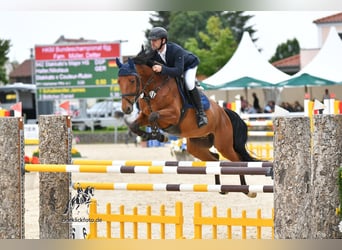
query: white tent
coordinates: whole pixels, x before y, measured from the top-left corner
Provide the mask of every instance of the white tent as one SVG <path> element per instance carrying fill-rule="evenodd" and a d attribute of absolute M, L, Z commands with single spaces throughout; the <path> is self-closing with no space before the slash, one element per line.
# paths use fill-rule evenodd
<path fill-rule="evenodd" d="M 329 80 L 335 82 L 342 82 L 342 42 L 337 32 L 335 27 L 332 27 L 325 42 L 322 47 L 318 53 L 309 64 L 307 64 L 304 68 L 291 77 L 296 77 L 301 75 L 305 73 L 312 75 Z"/>
<path fill-rule="evenodd" d="M 215 86 L 229 83 L 230 82 L 247 77 L 274 84 L 285 80 L 289 78 L 289 75 L 286 74 L 279 70 L 263 58 L 259 51 L 255 46 L 250 37 L 248 32 L 244 32 L 243 36 L 236 51 L 229 61 L 217 72 L 213 75 L 203 80 L 202 82 L 209 85 Z"/>

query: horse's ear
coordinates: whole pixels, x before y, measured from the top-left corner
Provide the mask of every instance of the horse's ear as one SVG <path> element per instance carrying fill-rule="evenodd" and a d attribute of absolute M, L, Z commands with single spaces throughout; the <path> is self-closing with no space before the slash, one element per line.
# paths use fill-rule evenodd
<path fill-rule="evenodd" d="M 120 58 L 116 58 L 116 63 L 119 68 L 121 68 L 122 64 L 119 59 Z"/>
<path fill-rule="evenodd" d="M 133 60 L 134 59 L 128 58 L 128 63 L 130 68 L 135 70 L 135 66 Z"/>

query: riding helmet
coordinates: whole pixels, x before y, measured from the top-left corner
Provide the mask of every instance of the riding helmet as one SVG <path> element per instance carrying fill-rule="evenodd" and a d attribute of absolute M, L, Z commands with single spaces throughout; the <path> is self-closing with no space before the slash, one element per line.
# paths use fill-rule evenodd
<path fill-rule="evenodd" d="M 155 27 L 153 28 L 152 28 L 149 34 L 148 38 L 149 40 L 153 40 L 165 38 L 167 39 L 168 33 L 167 35 L 167 30 L 165 28 L 161 27 Z"/>

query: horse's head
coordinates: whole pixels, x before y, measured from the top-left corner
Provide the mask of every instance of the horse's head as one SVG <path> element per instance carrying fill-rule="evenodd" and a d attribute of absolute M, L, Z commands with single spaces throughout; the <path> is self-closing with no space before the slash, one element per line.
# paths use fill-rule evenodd
<path fill-rule="evenodd" d="M 118 77 L 118 83 L 120 88 L 122 99 L 122 111 L 126 114 L 130 114 L 133 110 L 134 104 L 138 99 L 143 88 L 141 85 L 142 83 L 146 83 L 153 73 L 151 66 L 152 67 L 154 63 L 152 59 L 154 51 L 145 50 L 145 49 L 142 45 L 141 51 L 133 58 L 128 58 L 128 63 L 121 63 L 117 57 L 116 59 L 116 63 L 119 68 Z"/>
<path fill-rule="evenodd" d="M 120 88 L 122 99 L 121 107 L 123 112 L 126 114 L 130 114 L 133 111 L 134 105 L 139 96 L 140 90 L 140 80 L 134 63 L 132 59 L 130 58 L 129 58 L 127 63 L 121 63 L 119 59 L 117 57 L 116 59 L 116 63 L 119 68 L 118 77 L 118 83 Z"/>

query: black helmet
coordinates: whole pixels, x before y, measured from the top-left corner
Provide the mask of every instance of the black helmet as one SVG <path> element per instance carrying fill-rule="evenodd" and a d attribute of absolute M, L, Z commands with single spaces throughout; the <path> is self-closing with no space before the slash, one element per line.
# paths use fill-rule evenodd
<path fill-rule="evenodd" d="M 148 38 L 150 40 L 162 39 L 163 38 L 167 39 L 168 33 L 167 35 L 167 30 L 162 27 L 154 27 L 150 32 Z"/>

